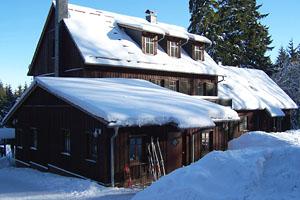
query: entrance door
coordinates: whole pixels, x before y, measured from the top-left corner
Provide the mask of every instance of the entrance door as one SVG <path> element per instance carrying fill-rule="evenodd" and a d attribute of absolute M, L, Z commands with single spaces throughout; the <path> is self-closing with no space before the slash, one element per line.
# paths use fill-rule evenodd
<path fill-rule="evenodd" d="M 167 149 L 167 172 L 169 173 L 174 170 L 181 167 L 182 165 L 182 136 L 180 132 L 170 132 L 169 134 L 168 132 Z"/>

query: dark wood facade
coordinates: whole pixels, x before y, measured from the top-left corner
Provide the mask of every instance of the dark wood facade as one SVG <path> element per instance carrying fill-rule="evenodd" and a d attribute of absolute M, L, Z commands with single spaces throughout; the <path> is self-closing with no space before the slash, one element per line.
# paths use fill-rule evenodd
<path fill-rule="evenodd" d="M 53 95 L 38 86 L 16 111 L 9 121 L 10 125 L 15 121 L 16 135 L 16 158 L 17 160 L 42 170 L 46 170 L 69 175 L 73 173 L 85 177 L 93 179 L 101 183 L 109 185 L 111 180 L 110 173 L 111 168 L 110 163 L 110 139 L 114 133 L 114 129 L 110 128 L 103 120 L 96 118 Z M 193 129 L 189 129 L 181 130 L 171 125 L 159 126 L 135 127 L 128 127 L 120 128 L 117 136 L 115 140 L 114 159 L 114 168 L 115 180 L 118 185 L 126 184 L 126 175 L 124 171 L 127 165 L 130 169 L 130 175 L 134 183 L 141 184 L 146 184 L 153 179 L 149 172 L 149 163 L 147 159 L 147 154 L 146 145 L 150 143 L 152 137 L 154 141 L 159 141 L 163 158 L 164 158 L 166 171 L 168 173 L 178 168 L 196 161 L 212 150 L 225 150 L 230 133 L 225 131 L 226 127 L 226 123 L 220 123 L 218 127 L 209 130 Z M 89 142 L 86 137 L 88 132 L 92 132 L 96 129 L 100 129 L 101 133 L 97 138 L 97 157 L 90 160 L 88 149 Z M 141 158 L 137 160 L 131 160 L 132 148 L 132 138 L 141 138 Z M 70 150 L 68 153 L 64 152 L 64 142 L 63 133 L 67 129 L 70 133 Z"/>

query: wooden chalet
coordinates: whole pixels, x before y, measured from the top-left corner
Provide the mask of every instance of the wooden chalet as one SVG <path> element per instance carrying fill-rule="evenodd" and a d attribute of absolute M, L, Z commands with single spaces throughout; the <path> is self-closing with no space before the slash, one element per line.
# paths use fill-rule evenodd
<path fill-rule="evenodd" d="M 31 88 L 5 119 L 5 123 L 17 128 L 16 134 L 17 146 L 16 157 L 21 163 L 38 167 L 39 169 L 62 171 L 94 179 L 102 183 L 112 185 L 116 182 L 122 186 L 128 178 L 128 168 L 132 178 L 137 182 L 147 182 L 149 175 L 146 144 L 153 138 L 159 140 L 166 166 L 167 173 L 177 168 L 194 162 L 212 150 L 226 150 L 228 141 L 245 131 L 245 120 L 239 121 L 238 114 L 229 107 L 236 109 L 242 118 L 247 117 L 247 130 L 261 130 L 260 126 L 251 127 L 255 120 L 259 120 L 258 124 L 265 126 L 262 116 L 267 108 L 282 108 L 271 104 L 251 110 L 236 108 L 236 98 L 229 94 L 221 95 L 226 82 L 226 70 L 217 64 L 204 50 L 212 42 L 205 37 L 189 33 L 182 27 L 159 22 L 154 12 L 147 10 L 145 19 L 69 4 L 67 0 L 57 0 L 51 7 L 27 75 L 37 77 Z M 133 79 L 142 79 L 159 85 L 156 90 L 156 98 L 147 96 L 146 102 L 158 101 L 145 107 L 133 107 L 122 103 L 129 102 L 127 92 L 122 92 L 115 101 L 108 100 L 106 106 L 98 102 L 87 103 L 94 98 L 85 92 L 87 84 L 93 81 L 89 78 L 109 78 L 113 82 L 111 78 Z M 159 96 L 161 91 L 173 92 L 168 95 L 170 111 L 182 110 L 184 113 L 169 113 L 172 119 L 181 119 L 177 121 L 168 120 L 162 124 L 154 121 L 145 124 L 129 123 L 116 129 L 110 126 L 112 120 L 102 113 L 94 113 L 88 108 L 99 105 L 95 110 L 113 108 L 109 113 L 121 113 L 117 121 L 124 121 L 121 116 L 127 116 L 133 110 L 140 113 L 163 116 L 157 104 L 163 102 L 166 96 Z M 103 96 L 103 100 L 117 89 L 120 84 L 101 93 L 101 80 L 95 79 L 98 90 L 91 90 L 96 97 Z M 81 93 L 63 93 L 61 83 L 70 83 L 68 90 L 73 91 L 82 89 Z M 183 117 L 196 124 L 182 128 L 179 123 Z M 186 112 L 195 109 L 198 113 L 191 113 L 190 118 Z M 78 101 L 73 100 L 79 97 L 84 106 L 78 105 Z M 101 132 L 100 136 L 95 139 L 93 133 L 97 134 Z M 72 77 L 76 87 L 69 82 Z M 203 126 L 203 122 L 208 122 L 209 126 Z M 130 93 L 139 88 L 131 88 Z M 250 102 L 247 96 L 243 101 Z M 210 101 L 203 101 L 199 96 Z M 283 111 L 288 116 L 288 109 Z M 49 77 L 65 77 L 54 79 Z M 236 81 L 233 86 L 240 85 Z M 130 99 L 138 105 L 136 100 Z M 186 102 L 180 101 L 182 97 Z M 289 121 L 287 116 L 284 120 Z"/>
<path fill-rule="evenodd" d="M 4 124 L 16 127 L 16 160 L 19 165 L 31 166 L 41 170 L 47 170 L 68 175 L 90 178 L 106 185 L 128 185 L 131 179 L 131 184 L 146 184 L 153 180 L 149 167 L 147 145 L 151 143 L 151 139 L 159 143 L 166 173 L 195 161 L 202 157 L 211 150 L 222 150 L 226 148 L 227 140 L 223 134 L 215 130 L 215 123 L 228 120 L 239 120 L 237 113 L 229 108 L 172 91 L 143 80 L 131 79 L 98 79 L 76 78 L 38 77 L 4 119 Z"/>

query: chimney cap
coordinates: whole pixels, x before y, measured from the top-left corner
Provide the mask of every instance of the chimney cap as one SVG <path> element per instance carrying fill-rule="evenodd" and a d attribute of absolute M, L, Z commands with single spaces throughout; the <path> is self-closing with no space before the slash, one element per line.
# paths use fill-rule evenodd
<path fill-rule="evenodd" d="M 156 14 L 155 11 L 153 11 L 148 9 L 144 12 L 147 14 L 151 15 L 155 15 Z"/>

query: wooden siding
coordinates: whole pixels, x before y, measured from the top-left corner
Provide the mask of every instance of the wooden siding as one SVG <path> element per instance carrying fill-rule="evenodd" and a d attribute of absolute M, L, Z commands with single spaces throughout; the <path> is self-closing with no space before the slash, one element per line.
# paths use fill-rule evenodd
<path fill-rule="evenodd" d="M 54 26 L 55 18 L 54 9 L 51 8 L 43 31 L 38 45 L 34 56 L 31 65 L 31 71 L 29 71 L 29 75 L 33 75 L 34 76 L 44 74 L 54 73 L 54 60 L 53 56 L 54 42 Z"/>
<path fill-rule="evenodd" d="M 163 80 L 164 84 L 162 86 L 166 87 L 170 81 L 179 81 L 179 87 L 177 91 L 182 92 L 182 88 L 186 88 L 184 93 L 191 95 L 196 95 L 196 87 L 199 82 L 211 83 L 214 84 L 215 89 L 214 90 L 214 94 L 217 95 L 217 76 L 200 75 L 190 74 L 176 73 L 156 71 L 150 71 L 134 69 L 128 69 L 120 67 L 102 67 L 92 66 L 83 70 L 83 69 L 72 71 L 65 73 L 66 76 L 73 77 L 101 78 L 130 78 L 141 79 L 150 81 L 154 82 L 156 80 L 160 82 Z M 183 83 L 187 83 L 187 86 L 183 86 Z"/>
<path fill-rule="evenodd" d="M 109 148 L 107 130 L 103 124 L 91 117 L 53 96 L 38 87 L 37 89 L 32 95 L 17 112 L 15 117 L 18 119 L 17 130 L 22 129 L 23 133 L 22 142 L 22 149 L 17 147 L 16 158 L 18 159 L 27 162 L 31 161 L 47 167 L 48 163 L 58 167 L 104 183 L 109 183 L 109 162 L 108 158 L 109 152 Z M 97 162 L 92 162 L 87 160 L 87 152 L 86 131 L 93 131 L 95 127 L 102 129 L 102 133 L 98 138 L 98 146 L 99 152 Z M 61 129 L 69 129 L 71 133 L 71 151 L 70 156 L 68 155 L 62 154 L 62 145 L 63 147 Z M 37 150 L 33 150 L 30 146 L 31 140 L 30 136 L 31 128 L 36 128 L 38 132 L 38 145 Z M 17 132 L 17 139 L 21 136 Z"/>

